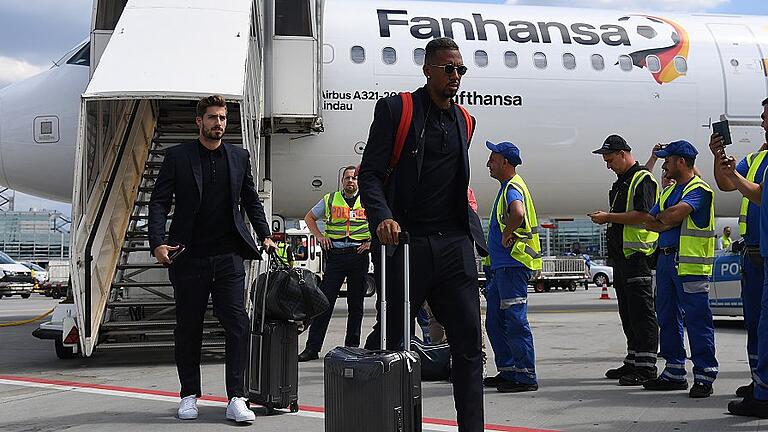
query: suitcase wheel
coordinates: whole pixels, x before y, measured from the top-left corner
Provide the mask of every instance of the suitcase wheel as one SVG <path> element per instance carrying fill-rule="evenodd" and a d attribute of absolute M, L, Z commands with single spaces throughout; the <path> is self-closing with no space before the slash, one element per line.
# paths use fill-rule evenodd
<path fill-rule="evenodd" d="M 293 403 L 292 401 L 289 408 L 291 413 L 295 413 L 299 411 L 299 406 L 297 401 L 294 401 Z"/>

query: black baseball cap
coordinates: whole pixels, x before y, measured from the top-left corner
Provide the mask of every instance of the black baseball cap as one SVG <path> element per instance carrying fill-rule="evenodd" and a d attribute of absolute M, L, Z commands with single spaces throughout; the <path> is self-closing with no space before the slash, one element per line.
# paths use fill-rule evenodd
<path fill-rule="evenodd" d="M 631 147 L 627 143 L 625 139 L 618 135 L 613 134 L 607 137 L 604 142 L 601 148 L 597 149 L 592 152 L 594 154 L 606 154 L 618 151 L 631 151 Z"/>

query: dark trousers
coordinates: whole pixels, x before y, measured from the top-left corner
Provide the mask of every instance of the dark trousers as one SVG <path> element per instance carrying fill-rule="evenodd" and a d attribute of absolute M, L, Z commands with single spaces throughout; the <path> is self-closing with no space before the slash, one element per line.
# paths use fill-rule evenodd
<path fill-rule="evenodd" d="M 327 254 L 326 270 L 320 288 L 328 299 L 330 306 L 325 313 L 315 318 L 310 326 L 308 339 L 306 347 L 311 351 L 320 352 L 341 286 L 346 278 L 347 282 L 347 292 L 348 316 L 344 346 L 358 347 L 360 343 L 360 336 L 366 287 L 365 278 L 369 269 L 369 254 L 352 252 L 343 254 Z"/>
<path fill-rule="evenodd" d="M 456 233 L 421 237 L 412 237 L 410 251 L 410 295 L 412 319 L 417 315 L 420 306 L 426 300 L 437 320 L 444 326 L 452 357 L 452 381 L 459 432 L 482 432 L 484 425 L 481 334 L 478 281 L 473 245 L 466 233 Z M 403 330 L 403 247 L 397 247 L 393 256 L 387 259 L 387 349 L 401 349 Z M 365 348 L 376 349 L 380 344 L 379 319 L 367 339 Z M 380 246 L 373 252 L 377 283 L 380 281 Z"/>
<path fill-rule="evenodd" d="M 226 385 L 228 398 L 245 396 L 244 385 L 244 373 L 247 363 L 249 328 L 249 320 L 244 303 L 244 283 L 245 271 L 242 257 L 236 254 L 228 254 L 201 258 L 189 257 L 180 257 L 169 269 L 169 276 L 174 288 L 176 306 L 175 351 L 175 358 L 181 386 L 180 396 L 201 395 L 201 378 L 200 369 L 203 323 L 209 298 L 213 298 L 214 313 L 225 329 L 225 363 Z"/>
<path fill-rule="evenodd" d="M 627 341 L 627 354 L 623 363 L 636 367 L 656 371 L 659 331 L 655 310 L 654 295 L 652 285 L 652 274 L 648 264 L 647 257 L 641 254 L 635 254 L 626 259 L 619 259 L 611 260 L 614 272 L 614 285 L 618 301 L 620 319 Z"/>

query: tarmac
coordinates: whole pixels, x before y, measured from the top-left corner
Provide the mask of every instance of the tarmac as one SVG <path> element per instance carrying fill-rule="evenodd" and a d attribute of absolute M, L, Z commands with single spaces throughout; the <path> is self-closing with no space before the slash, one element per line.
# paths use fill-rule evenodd
<path fill-rule="evenodd" d="M 492 389 L 485 390 L 485 412 L 486 430 L 523 432 L 558 431 L 768 431 L 768 421 L 727 415 L 727 404 L 737 387 L 749 382 L 743 322 L 740 318 L 716 318 L 716 341 L 720 372 L 711 398 L 691 399 L 685 391 L 652 392 L 636 387 L 622 387 L 604 377 L 605 370 L 619 366 L 625 351 L 614 292 L 610 289 L 611 300 L 599 300 L 600 291 L 593 286 L 588 291 L 581 288 L 574 292 L 530 293 L 529 316 L 533 330 L 540 390 L 517 394 L 501 394 Z M 56 357 L 52 341 L 39 340 L 30 335 L 38 323 L 12 327 L 0 327 L 0 431 L 34 432 L 57 431 L 165 431 L 226 430 L 242 426 L 224 419 L 225 398 L 223 357 L 220 352 L 205 352 L 202 370 L 204 395 L 198 420 L 182 422 L 174 417 L 178 404 L 178 383 L 172 351 L 96 352 L 92 357 L 61 361 Z M 257 419 L 251 427 L 260 431 L 323 431 L 323 361 L 300 363 L 299 394 L 300 412 L 266 416 L 264 408 L 256 407 Z M 447 382 L 423 382 L 423 430 L 456 431 L 451 384 Z M 35 294 L 29 300 L 16 297 L 0 299 L 0 323 L 29 319 L 50 309 L 58 302 Z M 322 354 L 343 341 L 346 311 L 345 299 L 339 299 Z M 374 320 L 374 298 L 368 298 L 362 336 L 366 335 Z M 490 346 L 488 374 L 496 374 Z M 304 347 L 306 333 L 300 336 L 300 351 Z M 690 382 L 692 365 L 687 363 Z"/>

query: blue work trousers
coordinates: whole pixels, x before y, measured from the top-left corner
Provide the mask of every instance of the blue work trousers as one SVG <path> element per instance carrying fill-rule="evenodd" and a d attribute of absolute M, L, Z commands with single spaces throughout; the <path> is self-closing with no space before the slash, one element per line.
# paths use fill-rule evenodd
<path fill-rule="evenodd" d="M 759 264 L 751 261 L 745 250 L 741 258 L 742 277 L 741 284 L 741 297 L 743 305 L 744 323 L 747 330 L 747 351 L 750 369 L 753 374 L 756 370 L 758 358 L 758 329 L 760 318 L 762 305 L 764 282 L 764 266 L 761 259 Z"/>
<path fill-rule="evenodd" d="M 757 343 L 757 351 L 758 357 L 755 371 L 753 372 L 752 376 L 755 383 L 754 394 L 755 399 L 764 401 L 768 400 L 768 288 L 764 284 L 762 296 L 759 321 L 757 332 L 758 336 Z M 768 280 L 768 259 L 764 259 L 764 281 Z M 746 303 L 745 305 L 745 316 L 746 314 Z"/>
<path fill-rule="evenodd" d="M 708 277 L 678 276 L 676 268 L 676 255 L 662 255 L 658 258 L 656 280 L 656 309 L 660 333 L 660 356 L 666 360 L 666 366 L 660 377 L 673 381 L 684 381 L 686 374 L 685 364 L 686 354 L 684 345 L 683 322 L 684 317 L 690 345 L 695 383 L 711 385 L 717 377 L 718 365 L 715 355 L 714 325 L 708 297 Z"/>
<path fill-rule="evenodd" d="M 536 384 L 535 359 L 533 337 L 527 317 L 527 286 L 532 272 L 526 268 L 518 267 L 506 267 L 491 271 L 492 276 L 489 280 L 487 288 L 487 304 L 486 325 L 487 333 L 495 355 L 495 361 L 497 369 L 503 378 L 525 384 Z"/>

